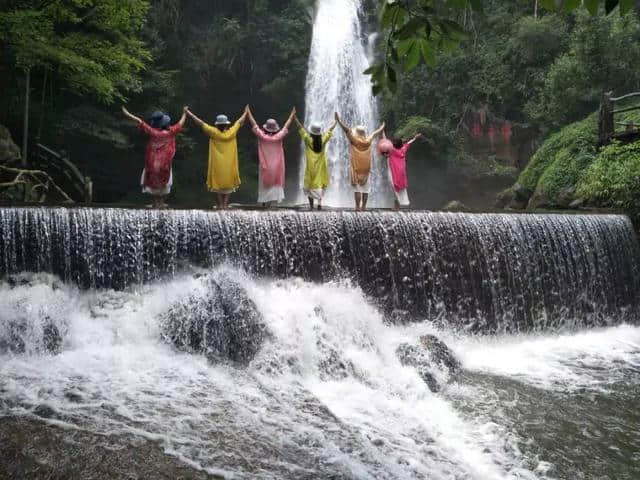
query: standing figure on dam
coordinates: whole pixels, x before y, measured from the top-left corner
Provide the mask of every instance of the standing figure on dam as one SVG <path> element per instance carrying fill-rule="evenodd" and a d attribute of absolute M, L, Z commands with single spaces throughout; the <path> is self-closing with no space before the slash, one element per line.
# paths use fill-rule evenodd
<path fill-rule="evenodd" d="M 194 114 L 189 109 L 187 112 L 195 122 L 199 124 L 205 134 L 210 138 L 208 163 L 207 184 L 208 190 L 216 194 L 216 205 L 218 209 L 227 209 L 229 205 L 230 195 L 237 190 L 241 183 L 239 172 L 237 134 L 244 123 L 249 109 L 247 104 L 243 113 L 236 122 L 232 124 L 226 115 L 221 114 L 217 116 L 214 126 L 209 125 Z"/>
<path fill-rule="evenodd" d="M 350 165 L 351 183 L 354 193 L 356 211 L 362 211 L 366 210 L 370 190 L 369 177 L 371 172 L 372 156 L 372 144 L 374 139 L 386 128 L 384 123 L 375 131 L 368 135 L 365 127 L 360 125 L 352 129 L 344 124 L 340 118 L 339 114 L 336 112 L 334 117 L 345 133 L 350 144 Z"/>
<path fill-rule="evenodd" d="M 252 126 L 252 130 L 258 139 L 259 173 L 258 202 L 267 209 L 275 202 L 280 203 L 284 198 L 285 172 L 285 157 L 283 145 L 284 138 L 288 135 L 290 126 L 297 110 L 294 108 L 282 129 L 275 119 L 268 119 L 263 126 L 259 127 L 250 109 L 248 111 L 248 117 Z"/>
<path fill-rule="evenodd" d="M 406 165 L 406 156 L 411 146 L 418 138 L 422 137 L 422 134 L 418 133 L 410 140 L 406 142 L 401 138 L 397 138 L 392 141 L 387 140 L 385 133 L 383 131 L 383 139 L 378 146 L 380 153 L 386 156 L 388 160 L 388 164 L 389 178 L 395 194 L 394 210 L 399 211 L 401 206 L 409 206 L 410 202 L 408 194 L 408 179 Z"/>
<path fill-rule="evenodd" d="M 176 153 L 176 136 L 182 129 L 186 120 L 186 114 L 188 107 L 184 106 L 182 116 L 177 124 L 171 125 L 171 120 L 169 116 L 159 111 L 154 112 L 148 124 L 140 118 L 132 114 L 123 106 L 122 111 L 127 117 L 138 123 L 139 128 L 149 137 L 145 155 L 145 164 L 140 181 L 143 193 L 151 194 L 153 199 L 152 207 L 157 208 L 166 207 L 165 198 L 170 193 L 173 181 L 172 168 L 172 163 Z"/>
<path fill-rule="evenodd" d="M 303 192 L 308 198 L 311 211 L 314 206 L 314 201 L 318 201 L 318 210 L 322 210 L 322 200 L 325 191 L 329 185 L 328 161 L 326 152 L 326 148 L 333 135 L 337 122 L 334 122 L 330 128 L 322 135 L 321 125 L 313 124 L 308 132 L 295 115 L 294 119 L 299 129 L 299 133 L 305 145 L 305 155 L 306 161 Z"/>

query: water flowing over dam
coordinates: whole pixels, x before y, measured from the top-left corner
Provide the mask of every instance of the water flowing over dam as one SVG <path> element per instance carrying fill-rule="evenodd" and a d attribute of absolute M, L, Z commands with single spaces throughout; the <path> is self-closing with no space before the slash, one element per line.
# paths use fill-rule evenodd
<path fill-rule="evenodd" d="M 116 289 L 173 276 L 194 265 L 208 269 L 226 262 L 255 275 L 272 278 L 300 277 L 309 281 L 325 282 L 349 277 L 377 305 L 389 313 L 408 313 L 419 319 L 436 320 L 440 318 L 466 328 L 497 331 L 516 331 L 562 325 L 574 320 L 580 325 L 606 324 L 613 315 L 620 319 L 637 314 L 640 274 L 638 268 L 638 245 L 629 219 L 621 216 L 523 215 L 422 213 L 394 214 L 232 212 L 223 214 L 194 211 L 167 212 L 108 209 L 0 209 L 0 275 L 25 271 L 53 273 L 80 286 Z"/>
<path fill-rule="evenodd" d="M 373 51 L 371 43 L 375 41 L 375 35 L 364 35 L 361 16 L 362 0 L 318 0 L 316 7 L 313 34 L 306 85 L 305 110 L 305 124 L 306 128 L 315 123 L 322 125 L 324 131 L 334 120 L 334 113 L 339 112 L 346 124 L 352 127 L 363 124 L 370 132 L 379 127 L 377 102 L 372 93 L 370 79 L 364 72 L 371 64 Z M 347 139 L 338 127 L 328 148 L 329 169 L 331 177 L 325 200 L 326 204 L 335 207 L 345 207 L 353 205 L 349 163 L 349 147 Z M 375 154 L 370 180 L 372 188 L 371 207 L 388 207 L 393 196 L 387 176 L 386 162 Z M 304 157 L 300 162 L 304 167 Z M 307 201 L 301 197 L 300 202 Z"/>
<path fill-rule="evenodd" d="M 80 434 L 108 439 L 119 456 L 148 444 L 195 471 L 230 479 L 539 479 L 576 478 L 576 472 L 588 472 L 598 478 L 635 479 L 640 473 L 637 399 L 640 394 L 639 246 L 629 219 L 615 215 L 506 215 L 502 214 L 299 212 L 224 212 L 67 208 L 0 208 L 0 453 L 7 443 L 5 421 L 19 419 L 61 430 L 50 446 L 85 443 Z M 433 335 L 445 342 L 459 363 L 455 370 L 419 352 Z M 85 478 L 90 462 L 84 457 L 66 470 L 66 478 Z M 605 425 L 610 435 L 597 434 Z"/>

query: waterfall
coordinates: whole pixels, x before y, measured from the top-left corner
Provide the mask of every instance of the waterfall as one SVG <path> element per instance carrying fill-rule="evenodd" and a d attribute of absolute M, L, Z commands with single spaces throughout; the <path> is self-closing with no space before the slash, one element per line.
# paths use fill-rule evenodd
<path fill-rule="evenodd" d="M 362 73 L 371 65 L 375 35 L 363 36 L 360 16 L 361 0 L 318 0 L 317 4 L 306 85 L 306 104 L 305 124 L 306 128 L 315 123 L 321 124 L 324 131 L 333 121 L 335 112 L 339 112 L 347 125 L 352 127 L 361 124 L 371 131 L 379 126 L 377 104 L 372 94 L 370 78 Z M 326 195 L 326 204 L 335 207 L 353 207 L 349 168 L 349 144 L 339 126 L 328 148 L 330 185 Z M 371 179 L 371 207 L 389 207 L 393 197 L 387 178 L 386 162 L 375 153 L 373 161 Z M 301 160 L 301 184 L 304 171 L 304 154 Z M 300 202 L 307 201 L 301 197 Z"/>
<path fill-rule="evenodd" d="M 576 325 L 601 325 L 616 321 L 637 321 L 640 281 L 638 245 L 630 221 L 625 216 L 581 215 L 410 213 L 405 214 L 329 212 L 322 214 L 290 212 L 263 212 L 143 211 L 114 209 L 0 208 L 0 276 L 26 271 L 51 273 L 83 287 L 124 289 L 128 286 L 168 278 L 197 267 L 211 269 L 226 262 L 257 277 L 299 278 L 322 283 L 348 278 L 392 318 L 438 319 L 465 329 L 493 331 L 522 331 Z"/>

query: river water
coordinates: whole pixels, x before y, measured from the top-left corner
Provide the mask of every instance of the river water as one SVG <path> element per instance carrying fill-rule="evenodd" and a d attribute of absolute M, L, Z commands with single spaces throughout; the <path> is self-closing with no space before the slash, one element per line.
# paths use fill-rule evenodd
<path fill-rule="evenodd" d="M 272 213 L 268 214 L 36 209 L 0 209 L 0 417 L 43 421 L 60 429 L 102 435 L 124 447 L 149 442 L 192 469 L 232 479 L 634 479 L 640 477 L 640 414 L 636 406 L 640 387 L 640 329 L 637 325 L 637 242 L 627 218 L 612 216 L 487 216 L 430 214 L 386 215 Z M 395 352 L 402 343 L 414 344 L 425 334 L 435 334 L 453 350 L 463 366 L 459 376 L 435 369 L 442 391 L 433 393 L 412 366 L 403 366 Z M 168 319 L 167 312 L 178 312 L 186 323 L 198 318 L 203 299 L 210 298 L 212 281 L 221 300 L 211 311 L 217 330 L 208 333 L 230 348 L 204 353 L 183 348 L 172 340 L 182 335 Z M 438 261 L 458 255 L 461 271 Z M 411 300 L 415 307 L 398 312 L 398 299 Z M 250 328 L 254 310 L 264 331 Z M 482 300 L 459 308 L 460 297 Z M 373 257 L 368 269 L 356 260 L 366 258 L 365 251 Z M 379 286 L 398 279 L 390 293 Z M 573 301 L 587 294 L 593 301 Z"/>
<path fill-rule="evenodd" d="M 37 418 L 43 406 L 54 411 L 46 421 L 62 426 L 123 438 L 123 443 L 146 438 L 195 468 L 230 478 L 471 479 L 534 478 L 637 478 L 640 473 L 640 414 L 636 408 L 640 384 L 640 328 L 626 325 L 582 331 L 496 336 L 471 336 L 443 330 L 428 322 L 409 326 L 390 326 L 357 287 L 343 281 L 315 284 L 299 280 L 253 280 L 240 272 L 222 267 L 214 275 L 230 275 L 239 280 L 263 316 L 271 335 L 248 367 L 209 361 L 203 356 L 179 352 L 161 341 L 159 314 L 181 296 L 202 292 L 202 280 L 188 276 L 118 292 L 109 290 L 81 291 L 48 275 L 29 276 L 24 286 L 1 285 L 0 319 L 27 317 L 32 330 L 26 338 L 27 354 L 0 354 L 0 414 Z M 394 353 L 398 345 L 432 332 L 447 342 L 463 362 L 463 375 L 434 395 L 411 367 L 402 367 Z M 37 332 L 44 321 L 53 321 L 65 335 L 60 354 L 42 354 Z M 351 366 L 338 375 L 325 365 L 330 352 L 337 352 L 341 362 Z"/>

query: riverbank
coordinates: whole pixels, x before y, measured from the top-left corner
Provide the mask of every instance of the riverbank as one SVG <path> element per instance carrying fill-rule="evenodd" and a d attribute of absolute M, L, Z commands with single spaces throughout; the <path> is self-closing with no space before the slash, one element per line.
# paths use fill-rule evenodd
<path fill-rule="evenodd" d="M 163 480 L 217 480 L 223 477 L 213 476 L 196 470 L 163 452 L 159 445 L 139 437 L 107 436 L 94 434 L 87 431 L 58 427 L 36 419 L 7 417 L 0 420 L 0 478 L 27 480 L 109 479 L 116 480 L 152 479 Z"/>

